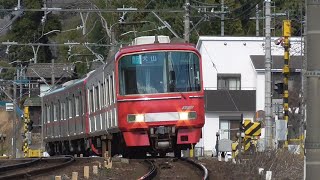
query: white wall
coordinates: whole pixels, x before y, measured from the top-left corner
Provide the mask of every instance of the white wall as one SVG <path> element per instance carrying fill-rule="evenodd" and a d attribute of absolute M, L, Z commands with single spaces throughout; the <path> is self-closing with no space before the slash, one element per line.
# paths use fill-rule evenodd
<path fill-rule="evenodd" d="M 264 55 L 265 41 L 263 37 L 209 37 L 201 36 L 198 41 L 197 48 L 200 52 L 202 56 L 202 65 L 204 89 L 217 90 L 217 73 L 224 73 L 241 74 L 241 90 L 256 90 L 256 110 L 264 110 L 265 94 L 265 77 L 263 71 L 257 72 L 252 63 L 250 55 Z M 239 112 L 221 113 L 218 112 L 212 113 L 207 112 L 205 116 L 205 123 L 202 134 L 203 137 L 197 145 L 197 147 L 204 147 L 205 152 L 209 152 L 212 153 L 212 150 L 215 149 L 216 139 L 216 133 L 219 129 L 219 116 L 240 116 Z M 301 42 L 301 38 L 291 38 L 291 44 L 290 55 L 303 55 L 300 50 L 304 48 Z M 272 55 L 283 55 L 284 50 L 282 46 L 279 46 L 272 43 L 272 51 Z M 255 112 L 244 112 L 244 119 L 253 119 Z M 272 42 L 277 38 L 272 38 Z"/>
<path fill-rule="evenodd" d="M 263 37 L 212 37 L 200 36 L 197 46 L 202 56 L 203 65 L 202 63 L 204 87 L 206 89 L 217 89 L 217 73 L 232 73 L 241 74 L 241 90 L 256 90 L 256 110 L 264 110 L 265 92 L 265 80 L 263 70 L 258 74 L 251 61 L 250 55 L 264 55 L 265 41 Z M 303 50 L 303 43 L 301 43 L 301 38 L 297 37 L 290 38 L 291 45 L 290 54 L 291 56 L 298 55 L 303 55 L 302 48 Z M 279 38 L 272 38 L 272 55 L 283 55 L 284 51 L 283 47 L 279 45 L 275 45 L 274 41 Z"/>
<path fill-rule="evenodd" d="M 264 110 L 265 104 L 265 75 L 260 73 L 258 75 L 257 73 L 256 85 L 257 83 L 256 94 L 256 108 L 257 112 L 259 110 Z"/>

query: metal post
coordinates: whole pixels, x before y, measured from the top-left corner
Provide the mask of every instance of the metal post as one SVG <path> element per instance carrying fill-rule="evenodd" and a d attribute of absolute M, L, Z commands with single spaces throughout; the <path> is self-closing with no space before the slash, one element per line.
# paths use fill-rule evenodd
<path fill-rule="evenodd" d="M 271 99 L 271 26 L 271 17 L 270 0 L 265 0 L 265 27 L 266 25 L 265 32 L 265 36 L 266 34 L 265 41 L 265 119 L 266 123 L 265 132 L 266 130 L 265 139 L 265 144 L 266 150 L 270 150 L 273 148 L 272 137 L 272 115 L 271 108 L 272 104 Z"/>
<path fill-rule="evenodd" d="M 52 88 L 54 86 L 55 82 L 54 68 L 54 59 L 52 59 L 52 70 L 51 74 L 52 72 L 51 82 Z"/>
<path fill-rule="evenodd" d="M 16 110 L 17 108 L 16 91 L 16 79 L 17 79 L 15 75 L 14 79 L 14 83 L 13 84 L 14 88 L 13 97 L 13 104 L 14 106 L 13 111 L 14 115 L 13 124 L 13 128 L 12 145 L 12 158 L 16 158 L 16 128 L 17 112 Z"/>
<path fill-rule="evenodd" d="M 190 39 L 190 19 L 189 19 L 190 17 L 189 10 L 190 12 L 189 7 L 190 9 L 190 4 L 189 0 L 185 0 L 185 14 L 184 19 L 185 17 L 184 24 L 184 38 L 185 42 L 187 42 L 188 43 Z"/>
<path fill-rule="evenodd" d="M 221 36 L 224 36 L 224 16 L 225 18 L 224 11 L 224 0 L 221 0 Z"/>
<path fill-rule="evenodd" d="M 307 94 L 307 115 L 306 140 L 305 144 L 306 152 L 306 161 L 305 165 L 306 173 L 306 180 L 317 179 L 320 177 L 320 138 L 320 120 L 319 122 L 320 113 L 319 109 L 320 105 L 319 93 L 320 85 L 320 63 L 319 59 L 320 53 L 319 49 L 320 43 L 320 26 L 319 22 L 320 12 L 320 1 L 311 0 L 307 0 L 307 11 L 306 9 L 307 15 L 307 70 L 306 74 L 307 80 L 307 88 L 306 86 Z"/>
<path fill-rule="evenodd" d="M 256 36 L 259 37 L 259 6 L 257 3 L 256 8 Z"/>
<path fill-rule="evenodd" d="M 284 39 L 283 43 L 284 51 L 284 57 L 283 78 L 283 103 L 284 115 L 284 119 L 287 123 L 288 125 L 289 115 L 289 104 L 288 97 L 289 99 L 288 83 L 290 70 L 289 69 L 289 61 L 290 57 L 289 53 L 290 47 L 289 37 L 291 36 L 291 24 L 290 20 L 284 20 L 283 23 L 283 35 Z M 287 146 L 287 141 L 285 141 L 285 146 Z M 288 130 L 287 133 L 288 135 Z"/>
<path fill-rule="evenodd" d="M 43 143 L 44 139 L 44 127 L 45 129 L 44 125 L 44 121 L 45 117 L 44 118 L 44 113 L 46 110 L 45 108 L 44 110 L 43 100 L 43 96 L 39 97 L 41 98 L 41 149 L 45 150 L 43 149 L 45 149 L 44 146 L 44 141 Z"/>
<path fill-rule="evenodd" d="M 22 67 L 22 63 L 20 63 L 20 67 L 19 78 L 18 77 L 19 83 L 19 88 L 20 92 L 19 101 L 21 101 L 22 97 L 22 92 L 23 94 L 22 87 L 22 74 L 23 68 Z"/>

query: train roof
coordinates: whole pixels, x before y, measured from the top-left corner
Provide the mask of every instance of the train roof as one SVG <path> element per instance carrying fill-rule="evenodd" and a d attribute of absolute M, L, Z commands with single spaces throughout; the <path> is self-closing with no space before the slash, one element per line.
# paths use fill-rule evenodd
<path fill-rule="evenodd" d="M 83 82 L 87 79 L 88 75 L 87 76 L 81 79 L 77 79 L 71 80 L 67 82 L 66 82 L 60 86 L 54 89 L 53 89 L 46 93 L 45 94 L 44 96 L 50 95 L 64 90 L 77 84 Z"/>
<path fill-rule="evenodd" d="M 148 51 L 159 50 L 185 50 L 198 51 L 194 45 L 189 43 L 158 43 L 154 44 L 145 44 L 141 45 L 127 46 L 120 49 L 117 55 L 117 56 L 121 56 L 123 54 L 138 52 Z"/>

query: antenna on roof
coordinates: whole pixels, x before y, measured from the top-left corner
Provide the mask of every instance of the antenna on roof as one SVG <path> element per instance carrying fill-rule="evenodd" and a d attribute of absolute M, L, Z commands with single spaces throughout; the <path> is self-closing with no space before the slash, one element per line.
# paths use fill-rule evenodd
<path fill-rule="evenodd" d="M 154 43 L 157 44 L 155 43 L 159 43 L 158 36 L 159 35 L 155 34 L 155 39 Z"/>

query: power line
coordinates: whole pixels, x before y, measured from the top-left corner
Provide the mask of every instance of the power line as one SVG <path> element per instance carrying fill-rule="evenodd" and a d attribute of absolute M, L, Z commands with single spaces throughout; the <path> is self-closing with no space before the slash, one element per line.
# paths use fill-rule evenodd
<path fill-rule="evenodd" d="M 62 43 L 64 44 L 60 43 L 52 43 L 48 44 L 42 43 L 25 43 L 9 42 L 2 42 L 2 45 L 19 46 L 71 46 L 69 45 L 76 46 L 87 46 L 104 47 L 108 47 L 115 46 L 117 45 L 105 44 L 89 43 Z"/>
<path fill-rule="evenodd" d="M 171 9 L 146 9 L 130 8 L 126 8 L 108 9 L 71 9 L 53 8 L 43 8 L 39 9 L 22 9 L 18 10 L 14 9 L 0 9 L 0 12 L 7 11 L 13 11 L 32 12 L 45 12 L 49 11 L 66 12 L 97 12 L 95 13 L 103 12 L 107 13 L 118 12 L 135 12 L 139 13 L 148 12 L 156 12 L 175 13 L 183 13 L 184 11 L 185 10 Z"/>

